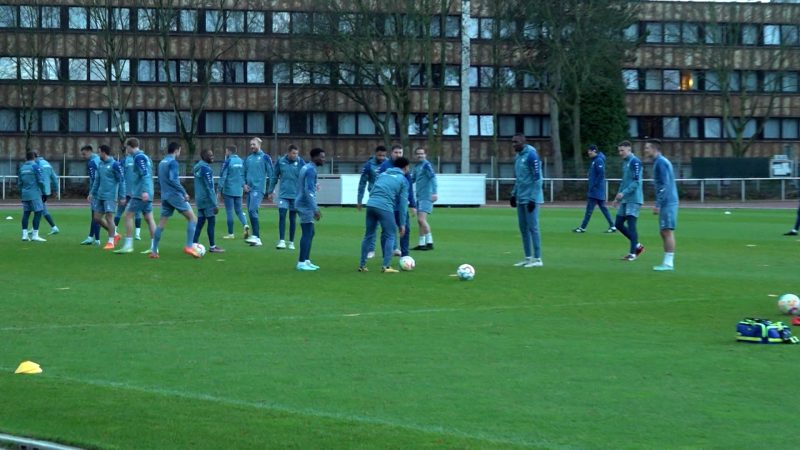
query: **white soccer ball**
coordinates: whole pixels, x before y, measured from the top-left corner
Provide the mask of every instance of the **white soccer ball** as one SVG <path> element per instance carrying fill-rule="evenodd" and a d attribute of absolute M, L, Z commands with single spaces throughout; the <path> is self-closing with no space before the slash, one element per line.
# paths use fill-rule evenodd
<path fill-rule="evenodd" d="M 779 297 L 778 302 L 778 308 L 781 312 L 785 314 L 796 315 L 800 315 L 800 299 L 797 295 L 793 294 L 784 294 Z"/>
<path fill-rule="evenodd" d="M 206 253 L 206 249 L 204 245 L 199 243 L 194 243 L 193 246 L 194 250 L 197 252 L 200 257 L 203 257 Z"/>
<path fill-rule="evenodd" d="M 468 264 L 461 264 L 457 269 L 456 273 L 459 279 L 463 281 L 468 281 L 473 279 L 476 273 L 474 267 Z"/>
<path fill-rule="evenodd" d="M 415 260 L 410 256 L 404 256 L 400 258 L 399 263 L 401 269 L 405 271 L 410 271 L 414 269 L 415 267 Z"/>

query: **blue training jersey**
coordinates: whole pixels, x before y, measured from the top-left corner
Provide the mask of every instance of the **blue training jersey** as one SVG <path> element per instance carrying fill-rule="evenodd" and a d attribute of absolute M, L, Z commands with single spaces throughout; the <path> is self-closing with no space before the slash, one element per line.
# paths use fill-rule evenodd
<path fill-rule="evenodd" d="M 606 199 L 606 189 L 605 166 L 605 156 L 602 152 L 598 152 L 596 156 L 593 158 L 588 171 L 588 182 L 589 186 L 588 191 L 588 197 L 593 199 L 604 200 Z"/>
<path fill-rule="evenodd" d="M 300 211 L 308 211 L 313 212 L 318 210 L 317 199 L 317 172 L 315 163 L 310 162 L 301 167 L 296 182 L 296 189 L 297 193 L 295 199 L 295 208 Z"/>
<path fill-rule="evenodd" d="M 278 198 L 294 200 L 298 195 L 298 180 L 301 169 L 306 165 L 305 161 L 298 156 L 295 160 L 290 160 L 285 154 L 275 163 L 273 175 L 271 177 L 267 194 L 272 194 L 279 180 L 280 186 Z"/>
<path fill-rule="evenodd" d="M 244 178 L 244 162 L 237 154 L 231 154 L 225 161 L 221 171 L 219 183 L 222 194 L 231 197 L 243 197 L 243 188 L 245 183 Z"/>
<path fill-rule="evenodd" d="M 154 186 L 152 162 L 150 158 L 141 150 L 136 150 L 133 155 L 133 159 L 134 165 L 130 185 L 132 190 L 126 193 L 133 198 L 142 199 L 142 194 L 146 192 L 149 197 L 149 201 L 153 201 L 154 190 Z"/>
<path fill-rule="evenodd" d="M 89 190 L 91 191 L 93 184 L 94 184 L 97 172 L 97 169 L 101 161 L 98 155 L 93 152 L 89 158 L 88 157 L 87 164 L 87 173 L 89 177 Z"/>
<path fill-rule="evenodd" d="M 415 166 L 412 174 L 412 178 L 415 188 L 417 202 L 422 201 L 431 201 L 434 194 L 438 194 L 438 185 L 436 175 L 429 160 L 424 160 Z"/>
<path fill-rule="evenodd" d="M 171 198 L 185 198 L 186 192 L 179 180 L 179 168 L 178 163 L 173 155 L 168 154 L 159 164 L 158 169 L 158 177 L 160 188 L 161 200 Z"/>
<path fill-rule="evenodd" d="M 261 193 L 266 193 L 268 179 L 272 177 L 273 168 L 273 164 L 269 155 L 260 150 L 256 152 L 250 153 L 245 160 L 244 167 L 244 176 L 246 185 L 253 191 Z"/>
<path fill-rule="evenodd" d="M 656 206 L 661 207 L 679 203 L 678 194 L 675 179 L 673 167 L 670 161 L 661 154 L 654 160 L 654 180 L 656 196 Z"/>
<path fill-rule="evenodd" d="M 642 171 L 642 167 L 641 162 L 632 152 L 628 157 L 623 160 L 623 173 L 619 192 L 624 195 L 619 203 L 632 203 L 643 204 Z"/>
<path fill-rule="evenodd" d="M 194 192 L 196 205 L 198 209 L 209 209 L 217 206 L 216 193 L 213 178 L 213 168 L 206 162 L 201 160 L 193 167 L 194 183 Z"/>
<path fill-rule="evenodd" d="M 414 194 L 413 184 L 411 176 L 411 172 L 410 171 L 404 175 L 404 176 L 407 181 L 407 185 L 408 199 L 407 197 L 408 206 L 412 208 L 416 208 L 416 202 Z M 382 174 L 390 169 L 395 168 L 393 162 L 392 158 L 387 158 L 380 166 L 378 169 L 378 175 Z M 370 191 L 370 195 L 372 195 L 372 191 Z M 377 184 L 377 178 L 376 181 Z"/>
<path fill-rule="evenodd" d="M 400 221 L 400 226 L 405 226 L 408 206 L 408 195 L 409 183 L 401 169 L 392 167 L 379 175 L 370 193 L 367 206 L 386 211 L 395 212 L 399 212 L 398 216 Z"/>
<path fill-rule="evenodd" d="M 122 165 L 117 162 L 114 158 L 109 156 L 105 161 L 101 161 L 97 169 L 97 174 L 91 190 L 91 194 L 94 199 L 107 201 L 111 200 L 115 201 L 125 197 L 125 189 L 124 170 Z"/>
<path fill-rule="evenodd" d="M 58 192 L 58 178 L 55 173 L 51 164 L 42 157 L 38 157 L 36 161 L 42 170 L 42 174 L 44 181 L 44 186 L 43 195 L 49 196 L 54 192 Z"/>
<path fill-rule="evenodd" d="M 40 200 L 43 192 L 45 182 L 43 176 L 41 168 L 34 160 L 24 162 L 19 168 L 17 182 L 21 192 L 21 200 L 24 201 Z"/>
<path fill-rule="evenodd" d="M 514 168 L 516 180 L 512 192 L 512 196 L 515 196 L 519 204 L 533 202 L 539 204 L 544 203 L 543 190 L 543 182 L 541 168 L 541 161 L 535 148 L 527 144 L 516 154 Z"/>
<path fill-rule="evenodd" d="M 364 195 L 366 190 L 372 191 L 371 190 L 379 174 L 379 170 L 382 166 L 377 161 L 374 156 L 368 159 L 363 166 L 360 174 L 357 197 L 357 203 L 362 203 Z"/>

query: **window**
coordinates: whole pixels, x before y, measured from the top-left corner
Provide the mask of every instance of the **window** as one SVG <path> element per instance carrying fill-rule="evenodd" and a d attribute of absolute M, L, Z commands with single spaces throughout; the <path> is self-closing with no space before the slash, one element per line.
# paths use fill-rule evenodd
<path fill-rule="evenodd" d="M 89 80 L 94 81 L 106 81 L 108 77 L 107 72 L 105 65 L 105 61 L 101 59 L 89 59 Z"/>
<path fill-rule="evenodd" d="M 205 10 L 205 31 L 208 33 L 216 33 L 220 32 L 224 29 L 223 12 L 219 10 Z"/>
<path fill-rule="evenodd" d="M 356 114 L 348 113 L 340 113 L 338 116 L 338 135 L 348 135 L 355 134 L 356 130 Z"/>
<path fill-rule="evenodd" d="M 41 126 L 41 131 L 46 132 L 56 132 L 60 131 L 59 126 L 60 122 L 60 118 L 58 110 L 44 110 L 40 112 Z"/>
<path fill-rule="evenodd" d="M 782 91 L 785 92 L 792 92 L 790 93 L 798 92 L 798 72 L 786 72 L 782 74 Z"/>
<path fill-rule="evenodd" d="M 290 118 L 289 114 L 283 113 L 278 113 L 273 116 L 273 132 L 281 134 L 286 134 L 290 133 Z"/>
<path fill-rule="evenodd" d="M 649 137 L 661 137 L 663 133 L 663 125 L 662 121 L 660 117 L 640 117 L 638 125 L 640 137 L 648 138 Z"/>
<path fill-rule="evenodd" d="M 467 79 L 468 85 L 470 88 L 474 88 L 478 87 L 478 83 L 479 75 L 478 67 L 472 66 L 468 68 Z"/>
<path fill-rule="evenodd" d="M 677 43 L 681 41 L 681 33 L 682 23 L 670 22 L 664 24 L 663 30 L 665 43 Z"/>
<path fill-rule="evenodd" d="M 718 139 L 722 137 L 721 118 L 703 118 L 704 137 L 707 139 Z"/>
<path fill-rule="evenodd" d="M 455 136 L 460 133 L 459 128 L 459 115 L 455 114 L 442 114 L 442 122 L 441 126 L 442 130 L 442 134 L 445 136 Z"/>
<path fill-rule="evenodd" d="M 290 17 L 291 25 L 291 32 L 294 34 L 307 34 L 311 33 L 312 25 L 311 14 L 298 12 L 293 12 Z"/>
<path fill-rule="evenodd" d="M 265 114 L 261 112 L 247 112 L 247 134 L 259 135 L 265 133 Z"/>
<path fill-rule="evenodd" d="M 326 85 L 330 84 L 330 66 L 323 64 L 319 64 L 310 66 L 311 76 L 311 83 L 318 85 Z"/>
<path fill-rule="evenodd" d="M 689 138 L 699 138 L 699 120 L 696 118 L 687 118 L 683 123 L 684 131 L 682 136 Z"/>
<path fill-rule="evenodd" d="M 84 30 L 88 28 L 88 13 L 86 8 L 80 7 L 68 7 L 68 16 L 69 20 L 68 23 L 69 29 L 82 29 Z"/>
<path fill-rule="evenodd" d="M 516 23 L 512 21 L 508 20 L 501 20 L 498 24 L 498 36 L 502 39 L 506 39 L 511 38 L 515 34 L 516 30 Z"/>
<path fill-rule="evenodd" d="M 17 64 L 18 66 L 17 58 L 11 57 L 0 57 L 0 79 L 4 79 L 11 80 L 17 79 Z"/>
<path fill-rule="evenodd" d="M 226 115 L 226 132 L 228 133 L 243 134 L 245 129 L 245 114 L 242 112 L 228 112 Z"/>
<path fill-rule="evenodd" d="M 638 41 L 639 37 L 639 23 L 633 23 L 625 28 L 623 31 L 623 36 L 626 41 L 630 42 L 634 42 Z M 532 23 L 531 25 L 532 29 L 533 27 Z"/>
<path fill-rule="evenodd" d="M 446 65 L 444 72 L 444 86 L 452 87 L 456 87 L 460 85 L 459 81 L 460 79 L 460 67 L 453 65 Z"/>
<path fill-rule="evenodd" d="M 229 83 L 241 84 L 245 82 L 245 62 L 236 62 L 228 61 L 224 63 L 224 82 Z"/>
<path fill-rule="evenodd" d="M 541 125 L 541 117 L 535 116 L 527 116 L 523 118 L 523 133 L 527 136 L 533 137 L 537 137 L 542 136 Z"/>
<path fill-rule="evenodd" d="M 719 44 L 723 43 L 723 29 L 721 25 L 717 24 L 705 24 L 705 44 Z"/>
<path fill-rule="evenodd" d="M 765 72 L 763 82 L 763 90 L 766 92 L 776 92 L 780 90 L 781 85 L 780 78 L 780 74 L 777 72 Z"/>
<path fill-rule="evenodd" d="M 355 84 L 356 73 L 356 69 L 351 65 L 341 64 L 338 71 L 339 80 L 339 84 L 351 85 Z"/>
<path fill-rule="evenodd" d="M 638 124 L 638 119 L 636 118 L 629 117 L 628 120 L 628 134 L 632 137 L 637 138 L 635 137 L 639 137 Z"/>
<path fill-rule="evenodd" d="M 178 23 L 180 31 L 185 32 L 197 32 L 198 14 L 197 10 L 180 10 L 178 14 Z"/>
<path fill-rule="evenodd" d="M 516 116 L 498 116 L 498 135 L 506 137 L 508 136 L 512 136 L 517 133 L 516 124 Z"/>
<path fill-rule="evenodd" d="M 70 58 L 68 61 L 69 80 L 84 81 L 88 79 L 88 60 L 84 59 L 80 59 Z"/>
<path fill-rule="evenodd" d="M 759 42 L 759 30 L 758 25 L 750 24 L 741 24 L 741 43 L 744 45 L 757 45 Z"/>
<path fill-rule="evenodd" d="M 474 39 L 478 38 L 479 32 L 479 21 L 477 18 L 469 17 L 466 24 L 466 34 L 470 39 Z"/>
<path fill-rule="evenodd" d="M 245 30 L 245 11 L 227 11 L 226 16 L 226 31 L 230 33 L 243 33 Z"/>
<path fill-rule="evenodd" d="M 791 139 L 796 140 L 800 135 L 799 123 L 798 119 L 782 119 L 782 139 Z"/>
<path fill-rule="evenodd" d="M 272 75 L 272 79 L 273 83 L 288 84 L 290 81 L 290 68 L 289 64 L 285 63 L 275 63 L 273 66 Z"/>
<path fill-rule="evenodd" d="M 798 35 L 798 26 L 794 25 L 781 25 L 781 44 L 788 46 L 797 46 L 800 42 Z"/>
<path fill-rule="evenodd" d="M 223 120 L 224 116 L 223 112 L 213 111 L 206 111 L 205 116 L 205 133 L 224 133 L 223 124 Z"/>
<path fill-rule="evenodd" d="M 682 33 L 682 42 L 692 44 L 699 43 L 699 25 L 695 23 L 684 23 L 681 25 Z"/>
<path fill-rule="evenodd" d="M 663 117 L 663 126 L 662 124 L 664 138 L 681 138 L 680 131 L 680 121 L 678 117 Z"/>
<path fill-rule="evenodd" d="M 251 62 L 253 61 L 247 63 L 247 78 L 246 83 L 265 83 L 265 62 Z"/>
<path fill-rule="evenodd" d="M 479 35 L 481 39 L 491 39 L 494 35 L 494 19 L 490 18 L 480 18 L 479 21 L 480 32 Z"/>
<path fill-rule="evenodd" d="M 160 82 L 178 81 L 177 70 L 177 65 L 176 61 L 169 61 L 165 64 L 164 60 L 158 60 L 157 63 L 158 69 L 157 69 L 159 80 Z"/>
<path fill-rule="evenodd" d="M 21 110 L 19 116 L 19 130 L 24 131 L 39 132 L 39 118 L 38 111 L 34 110 L 27 110 L 29 111 Z"/>
<path fill-rule="evenodd" d="M 109 112 L 102 110 L 90 110 L 88 115 L 89 117 L 89 132 L 97 133 L 101 133 L 108 132 L 109 128 Z"/>
<path fill-rule="evenodd" d="M 645 90 L 662 90 L 662 75 L 660 70 L 645 70 Z"/>
<path fill-rule="evenodd" d="M 152 133 L 156 132 L 156 128 L 155 111 L 137 111 L 137 125 L 136 130 L 140 133 Z"/>
<path fill-rule="evenodd" d="M 157 81 L 156 60 L 139 60 L 137 70 L 137 80 L 140 82 L 153 82 Z"/>
<path fill-rule="evenodd" d="M 110 68 L 111 76 L 111 80 L 116 81 L 130 81 L 130 61 L 126 59 L 118 59 L 113 61 Z"/>
<path fill-rule="evenodd" d="M 252 33 L 264 33 L 265 29 L 265 13 L 261 11 L 247 11 L 247 32 Z"/>
<path fill-rule="evenodd" d="M 764 25 L 763 30 L 763 41 L 764 45 L 781 45 L 781 31 L 779 25 Z"/>
<path fill-rule="evenodd" d="M 137 12 L 137 25 L 139 30 L 153 30 L 157 29 L 156 13 L 155 9 L 151 8 L 140 8 Z"/>
<path fill-rule="evenodd" d="M 327 113 L 312 113 L 308 115 L 308 122 L 307 133 L 312 134 L 327 134 L 328 132 Z"/>
<path fill-rule="evenodd" d="M 542 84 L 538 78 L 538 77 L 531 73 L 526 72 L 522 74 L 522 87 L 526 89 L 542 89 Z M 637 85 L 638 83 L 638 73 L 637 75 Z"/>
<path fill-rule="evenodd" d="M 697 76 L 697 72 L 693 71 L 682 71 L 680 74 L 680 90 L 685 91 L 698 90 Z"/>
<path fill-rule="evenodd" d="M 186 60 L 178 61 L 178 67 L 179 71 L 178 76 L 178 81 L 182 83 L 194 82 L 198 82 L 198 66 L 197 62 L 193 61 Z"/>
<path fill-rule="evenodd" d="M 763 126 L 763 135 L 764 139 L 780 139 L 781 135 L 781 119 L 765 119 Z"/>
<path fill-rule="evenodd" d="M 626 90 L 639 90 L 639 74 L 638 70 L 634 69 L 626 69 L 622 71 L 623 80 Z"/>
<path fill-rule="evenodd" d="M 0 8 L 0 28 L 15 28 L 17 24 L 17 19 L 16 7 L 3 5 Z M 1 111 L 7 111 L 6 109 Z"/>
<path fill-rule="evenodd" d="M 117 132 L 120 128 L 126 132 L 130 132 L 130 121 L 127 112 L 123 113 L 118 112 L 112 112 L 111 117 L 111 132 Z"/>
<path fill-rule="evenodd" d="M 357 123 L 358 129 L 357 127 L 358 134 L 363 135 L 376 135 L 376 129 L 375 125 L 373 121 L 368 114 L 361 113 L 358 114 Z"/>
<path fill-rule="evenodd" d="M 750 92 L 754 92 L 758 90 L 758 76 L 757 72 L 753 71 L 750 71 L 741 73 L 742 82 L 742 86 L 746 91 Z"/>
<path fill-rule="evenodd" d="M 158 128 L 159 132 L 164 133 L 176 133 L 177 129 L 176 114 L 172 111 L 157 111 L 158 121 Z"/>
<path fill-rule="evenodd" d="M 87 110 L 69 110 L 68 113 L 68 132 L 86 132 L 88 129 L 87 114 Z"/>
<path fill-rule="evenodd" d="M 19 60 L 20 75 L 20 79 L 25 80 L 31 80 L 39 78 L 39 66 L 38 61 L 34 58 L 21 57 Z"/>
<path fill-rule="evenodd" d="M 483 66 L 479 68 L 479 87 L 492 87 L 494 79 L 494 67 Z"/>
<path fill-rule="evenodd" d="M 512 68 L 505 67 L 501 67 L 499 70 L 499 84 L 504 87 L 509 87 L 513 88 L 516 84 L 516 74 Z"/>
<path fill-rule="evenodd" d="M 707 71 L 704 75 L 704 86 L 706 91 L 720 91 L 721 87 L 718 73 L 713 71 Z"/>
<path fill-rule="evenodd" d="M 0 132 L 13 132 L 17 131 L 17 117 L 14 110 L 8 109 L 0 109 Z"/>
<path fill-rule="evenodd" d="M 130 8 L 112 8 L 112 22 L 114 30 L 130 30 Z"/>
<path fill-rule="evenodd" d="M 311 80 L 311 77 L 309 72 L 303 64 L 295 64 L 292 70 L 292 84 L 310 84 Z"/>
<path fill-rule="evenodd" d="M 645 27 L 646 37 L 645 41 L 648 43 L 659 43 L 663 42 L 664 38 L 663 33 L 663 27 L 661 23 L 652 22 L 646 24 Z"/>
<path fill-rule="evenodd" d="M 21 6 L 19 12 L 19 26 L 22 28 L 39 28 L 39 14 L 38 7 L 34 6 Z"/>

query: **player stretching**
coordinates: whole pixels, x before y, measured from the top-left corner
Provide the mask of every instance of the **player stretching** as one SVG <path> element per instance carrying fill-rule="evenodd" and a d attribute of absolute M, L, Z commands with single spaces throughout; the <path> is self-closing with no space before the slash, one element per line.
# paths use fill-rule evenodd
<path fill-rule="evenodd" d="M 514 166 L 516 179 L 511 196 L 511 206 L 517 208 L 518 224 L 521 234 L 525 259 L 513 265 L 516 267 L 530 268 L 543 266 L 541 255 L 541 235 L 539 225 L 539 205 L 544 203 L 542 187 L 541 162 L 536 149 L 527 143 L 524 135 L 518 134 L 512 138 L 512 145 L 517 153 Z M 533 246 L 533 255 L 530 253 Z"/>
<path fill-rule="evenodd" d="M 201 160 L 193 167 L 195 200 L 198 211 L 198 220 L 193 239 L 193 243 L 197 243 L 206 222 L 208 223 L 207 233 L 209 242 L 209 252 L 214 253 L 221 253 L 226 250 L 216 246 L 215 239 L 215 230 L 216 216 L 218 212 L 217 197 L 215 190 L 213 179 L 213 171 L 210 165 L 214 163 L 213 151 L 206 150 L 201 153 Z"/>
<path fill-rule="evenodd" d="M 638 242 L 637 220 L 643 201 L 643 193 L 641 177 L 642 173 L 641 161 L 633 154 L 630 141 L 625 140 L 618 145 L 618 152 L 623 161 L 623 171 L 619 191 L 615 198 L 613 206 L 618 207 L 615 223 L 616 228 L 630 241 L 629 253 L 621 259 L 633 262 L 645 250 L 644 246 Z"/>
<path fill-rule="evenodd" d="M 584 233 L 592 216 L 595 206 L 599 207 L 609 226 L 606 232 L 609 233 L 617 232 L 607 207 L 605 206 L 606 192 L 605 163 L 605 155 L 598 151 L 597 145 L 591 144 L 586 152 L 592 160 L 588 174 L 588 184 L 589 184 L 586 208 L 584 218 L 580 226 L 572 231 L 579 233 Z"/>
<path fill-rule="evenodd" d="M 171 142 L 168 146 L 167 154 L 158 167 L 158 177 L 162 202 L 159 224 L 156 229 L 150 256 L 153 260 L 159 257 L 158 246 L 169 218 L 170 218 L 176 209 L 187 219 L 186 238 L 183 252 L 195 258 L 201 257 L 192 247 L 197 221 L 196 217 L 188 201 L 190 197 L 181 184 L 179 178 L 179 169 L 177 160 L 181 152 L 181 146 L 176 142 Z"/>
<path fill-rule="evenodd" d="M 661 141 L 657 139 L 651 139 L 645 142 L 644 152 L 650 157 L 654 158 L 653 170 L 656 198 L 653 213 L 659 215 L 659 226 L 664 248 L 664 258 L 662 264 L 652 268 L 656 271 L 669 271 L 674 270 L 674 258 L 675 242 L 674 231 L 676 227 L 679 202 L 673 167 L 670 161 L 661 154 Z"/>
<path fill-rule="evenodd" d="M 41 168 L 36 162 L 33 150 L 26 153 L 26 162 L 21 165 L 18 171 L 18 177 L 17 181 L 20 189 L 23 208 L 22 224 L 22 241 L 46 242 L 47 241 L 39 236 L 39 227 L 43 209 L 42 194 L 45 183 Z M 28 226 L 31 212 L 34 212 L 32 233 L 29 237 Z"/>
<path fill-rule="evenodd" d="M 415 152 L 418 163 L 414 168 L 412 179 L 415 184 L 415 188 L 417 200 L 417 216 L 419 227 L 419 244 L 413 250 L 433 250 L 434 246 L 430 226 L 427 221 L 428 215 L 432 214 L 433 208 L 433 204 L 438 200 L 437 189 L 437 179 L 431 163 L 426 159 L 426 149 L 423 147 L 418 147 Z"/>
<path fill-rule="evenodd" d="M 253 246 L 259 247 L 263 245 L 260 236 L 259 209 L 266 190 L 268 178 L 272 178 L 273 164 L 271 158 L 261 150 L 262 139 L 255 137 L 250 140 L 250 155 L 246 158 L 244 166 L 244 175 L 245 181 L 244 192 L 248 194 L 247 199 L 248 213 L 252 229 L 252 235 L 246 238 L 245 242 Z M 247 228 L 244 233 L 247 234 Z"/>
<path fill-rule="evenodd" d="M 286 222 L 287 212 L 289 216 L 289 236 L 288 249 L 295 250 L 294 241 L 296 226 L 296 217 L 297 213 L 295 200 L 298 196 L 298 177 L 301 169 L 306 163 L 298 156 L 299 152 L 297 145 L 291 144 L 288 148 L 288 153 L 278 159 L 274 167 L 274 176 L 270 177 L 268 196 L 272 198 L 274 190 L 280 178 L 280 187 L 277 201 L 279 216 L 279 240 L 276 246 L 277 250 L 288 248 L 285 240 Z"/>
<path fill-rule="evenodd" d="M 154 191 L 152 161 L 139 147 L 139 142 L 137 138 L 131 137 L 126 140 L 125 146 L 127 154 L 133 157 L 133 169 L 129 176 L 131 177 L 130 184 L 132 190 L 126 193 L 131 197 L 127 204 L 124 216 L 126 231 L 123 247 L 114 253 L 123 254 L 133 252 L 133 238 L 134 218 L 135 214 L 141 214 L 147 223 L 151 238 L 150 248 L 145 253 L 152 255 L 156 225 L 153 217 L 152 210 Z"/>
<path fill-rule="evenodd" d="M 94 153 L 92 145 L 85 145 L 80 150 L 82 157 L 87 160 L 87 172 L 89 179 L 89 190 L 94 183 L 97 169 L 100 162 L 99 156 Z M 100 245 L 99 232 L 100 226 L 94 219 L 94 213 L 90 207 L 91 216 L 92 218 L 88 237 L 81 242 L 81 245 Z"/>
<path fill-rule="evenodd" d="M 120 238 L 113 221 L 113 216 L 117 207 L 117 198 L 124 202 L 126 193 L 123 168 L 110 154 L 112 149 L 107 145 L 101 145 L 99 149 L 101 162 L 97 168 L 97 173 L 88 198 L 92 205 L 94 220 L 108 232 L 108 242 L 103 248 L 107 250 L 113 250 Z"/>
<path fill-rule="evenodd" d="M 56 225 L 49 212 L 47 206 L 47 201 L 50 195 L 58 191 L 58 178 L 49 162 L 36 151 L 36 162 L 41 168 L 44 181 L 44 188 L 42 197 L 43 207 L 43 211 L 42 215 L 51 227 L 51 229 L 48 235 L 58 234 L 60 230 Z"/>
<path fill-rule="evenodd" d="M 226 147 L 225 152 L 226 158 L 221 171 L 219 183 L 220 189 L 220 193 L 223 199 L 226 211 L 227 234 L 223 236 L 223 239 L 235 239 L 233 227 L 234 223 L 234 211 L 244 229 L 245 239 L 249 236 L 249 227 L 242 209 L 242 200 L 244 184 L 244 162 L 237 154 L 237 147 L 234 145 Z"/>
<path fill-rule="evenodd" d="M 301 235 L 299 258 L 295 269 L 303 271 L 314 271 L 320 268 L 311 262 L 310 257 L 311 248 L 315 232 L 314 221 L 321 220 L 321 214 L 317 202 L 317 167 L 324 165 L 325 161 L 325 151 L 320 148 L 313 148 L 310 153 L 311 162 L 304 165 L 300 170 L 296 184 L 297 195 L 294 201 L 294 205 L 300 217 L 302 236 Z"/>
<path fill-rule="evenodd" d="M 381 227 L 382 273 L 395 273 L 400 272 L 390 266 L 396 235 L 405 236 L 408 213 L 409 183 L 406 178 L 409 162 L 406 158 L 399 156 L 392 161 L 394 167 L 386 170 L 378 177 L 374 185 L 367 203 L 365 234 L 362 241 L 360 262 L 358 272 L 367 272 L 366 262 L 370 244 L 374 244 L 378 223 Z"/>

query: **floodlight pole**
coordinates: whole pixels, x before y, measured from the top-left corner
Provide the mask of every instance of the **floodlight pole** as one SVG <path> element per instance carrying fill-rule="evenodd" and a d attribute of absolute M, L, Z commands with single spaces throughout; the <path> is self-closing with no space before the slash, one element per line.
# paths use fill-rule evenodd
<path fill-rule="evenodd" d="M 470 17 L 470 0 L 462 0 L 461 11 L 461 101 L 460 124 L 461 162 L 461 173 L 470 173 L 470 153 L 469 130 L 470 102 L 469 72 L 470 66 L 470 37 L 467 31 Z"/>

